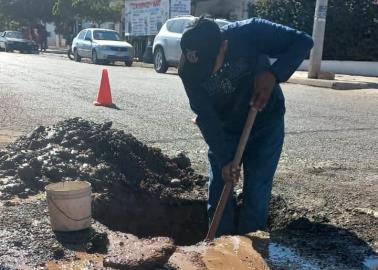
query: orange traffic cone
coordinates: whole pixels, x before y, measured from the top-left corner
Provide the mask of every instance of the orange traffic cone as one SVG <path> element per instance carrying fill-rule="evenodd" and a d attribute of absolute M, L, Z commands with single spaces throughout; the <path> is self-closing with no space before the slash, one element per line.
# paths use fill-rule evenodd
<path fill-rule="evenodd" d="M 112 99 L 110 85 L 109 80 L 108 73 L 107 69 L 103 69 L 102 74 L 101 82 L 99 91 L 97 99 L 94 103 L 94 105 L 99 106 L 111 107 L 115 107 L 115 104 L 113 104 Z"/>

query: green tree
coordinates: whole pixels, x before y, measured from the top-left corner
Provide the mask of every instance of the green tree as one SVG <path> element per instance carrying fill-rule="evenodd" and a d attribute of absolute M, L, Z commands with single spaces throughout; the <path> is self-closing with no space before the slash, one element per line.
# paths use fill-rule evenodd
<path fill-rule="evenodd" d="M 84 19 L 88 20 L 93 21 L 99 24 L 108 21 L 120 21 L 121 14 L 120 9 L 122 9 L 121 1 L 107 0 L 55 0 L 53 11 L 54 16 L 55 16 L 61 20 L 69 20 L 75 18 Z"/>
<path fill-rule="evenodd" d="M 369 60 L 378 61 L 378 5 L 374 5 L 372 0 L 329 0 L 324 49 L 324 59 L 341 60 Z M 255 16 L 263 18 L 299 29 L 311 34 L 312 33 L 314 12 L 315 8 L 315 1 L 301 0 L 260 0 L 250 6 L 249 12 L 250 16 Z"/>
<path fill-rule="evenodd" d="M 52 20 L 52 8 L 55 0 L 32 0 L 34 1 L 26 0 L 0 0 L 0 13 L 6 20 L 11 21 L 15 21 L 25 25 L 28 25 L 42 21 L 46 22 Z"/>
<path fill-rule="evenodd" d="M 0 22 L 6 23 L 7 22 L 14 21 L 24 25 L 28 25 L 41 22 L 39 21 L 47 22 L 52 21 L 60 25 L 70 24 L 76 19 L 83 19 L 92 21 L 99 24 L 106 21 L 113 21 L 118 22 L 121 18 L 121 10 L 124 4 L 122 0 L 31 0 L 0 0 Z"/>
<path fill-rule="evenodd" d="M 77 21 L 86 20 L 94 22 L 98 24 L 108 21 L 119 22 L 121 19 L 121 11 L 124 4 L 123 0 L 55 0 L 53 7 L 54 22 L 56 23 L 57 27 L 57 32 L 61 34 L 66 35 L 69 40 L 73 37 L 69 37 L 72 31 L 73 24 Z"/>

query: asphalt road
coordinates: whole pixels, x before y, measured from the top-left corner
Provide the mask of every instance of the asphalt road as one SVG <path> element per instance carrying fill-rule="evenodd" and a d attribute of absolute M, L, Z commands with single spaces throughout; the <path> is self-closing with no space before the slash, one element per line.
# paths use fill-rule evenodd
<path fill-rule="evenodd" d="M 170 155 L 180 151 L 187 152 L 195 164 L 200 162 L 198 169 L 205 170 L 205 159 L 206 148 L 196 127 L 191 122 L 192 115 L 180 80 L 174 71 L 164 75 L 155 73 L 152 69 L 139 67 L 111 66 L 94 65 L 87 63 L 76 63 L 61 55 L 28 55 L 0 52 L 0 118 L 1 130 L 28 132 L 38 125 L 54 124 L 58 120 L 79 116 L 97 121 L 113 121 L 115 127 L 123 129 L 145 142 L 159 146 Z M 299 162 L 340 161 L 358 166 L 365 164 L 377 165 L 378 125 L 378 90 L 341 91 L 289 84 L 283 84 L 287 109 L 286 120 L 286 143 L 283 158 L 296 158 Z M 115 110 L 91 105 L 97 95 L 103 67 L 108 69 L 114 102 L 121 110 Z"/>
<path fill-rule="evenodd" d="M 0 52 L 0 134 L 16 134 L 28 132 L 38 125 L 51 125 L 60 120 L 72 117 L 81 117 L 99 122 L 112 120 L 115 128 L 125 130 L 151 146 L 160 147 L 167 155 L 174 155 L 182 151 L 190 157 L 195 169 L 202 174 L 206 172 L 206 147 L 196 126 L 191 123 L 192 114 L 181 82 L 174 70 L 164 75 L 155 73 L 154 69 L 139 67 L 127 67 L 119 65 L 106 66 L 70 61 L 65 56 L 48 54 L 36 55 L 28 55 Z M 286 119 L 286 140 L 273 192 L 281 194 L 305 215 L 326 216 L 329 223 L 343 227 L 354 233 L 374 249 L 378 249 L 377 218 L 370 218 L 371 211 L 378 212 L 378 123 L 378 91 L 371 89 L 348 91 L 342 91 L 289 84 L 283 84 L 287 110 Z M 97 95 L 103 67 L 108 69 L 114 102 L 120 110 L 94 106 L 93 102 Z M 366 218 L 354 215 L 356 209 L 366 209 Z"/>

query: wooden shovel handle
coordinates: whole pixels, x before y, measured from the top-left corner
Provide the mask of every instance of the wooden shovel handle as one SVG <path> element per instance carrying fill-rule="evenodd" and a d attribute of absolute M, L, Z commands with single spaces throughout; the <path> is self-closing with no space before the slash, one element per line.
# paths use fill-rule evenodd
<path fill-rule="evenodd" d="M 219 226 L 220 221 L 223 215 L 224 210 L 230 194 L 234 183 L 230 182 L 225 183 L 225 184 L 220 198 L 207 234 L 206 239 L 210 241 L 214 239 L 217 230 Z M 234 166 L 239 166 L 241 162 L 242 157 L 252 128 L 257 114 L 257 110 L 251 107 L 240 139 L 236 153 L 232 162 Z"/>

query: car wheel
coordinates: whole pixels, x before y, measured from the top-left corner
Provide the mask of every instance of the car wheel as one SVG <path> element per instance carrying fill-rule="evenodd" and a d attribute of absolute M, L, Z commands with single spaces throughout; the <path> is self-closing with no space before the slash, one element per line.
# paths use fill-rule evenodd
<path fill-rule="evenodd" d="M 76 48 L 74 50 L 74 59 L 76 62 L 80 62 L 81 61 L 81 57 L 80 57 Z"/>
<path fill-rule="evenodd" d="M 165 73 L 168 69 L 168 65 L 166 61 L 164 53 L 163 48 L 159 47 L 157 47 L 154 54 L 154 68 L 156 72 L 161 73 Z"/>
<path fill-rule="evenodd" d="M 97 57 L 97 53 L 94 49 L 92 52 L 92 59 L 91 59 L 93 64 L 99 64 L 99 61 Z"/>
<path fill-rule="evenodd" d="M 75 58 L 74 59 L 74 54 L 72 53 L 71 46 L 67 51 L 67 55 L 70 60 L 74 60 Z"/>
<path fill-rule="evenodd" d="M 127 67 L 131 67 L 133 63 L 133 61 L 125 61 L 125 64 Z"/>

